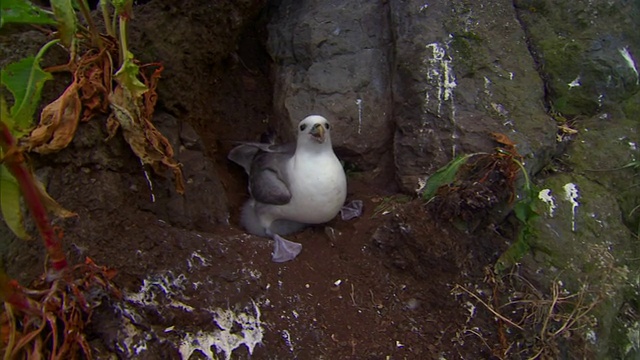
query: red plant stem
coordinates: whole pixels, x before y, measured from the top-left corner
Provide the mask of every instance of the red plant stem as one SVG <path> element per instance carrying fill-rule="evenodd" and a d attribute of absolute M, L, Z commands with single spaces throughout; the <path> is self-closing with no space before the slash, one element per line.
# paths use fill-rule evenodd
<path fill-rule="evenodd" d="M 13 292 L 6 297 L 5 301 L 12 305 L 17 309 L 23 312 L 35 314 L 38 312 L 34 309 L 31 305 L 28 298 L 26 297 L 24 293 L 18 292 Z"/>
<path fill-rule="evenodd" d="M 50 224 L 46 210 L 40 198 L 39 192 L 31 173 L 24 163 L 22 155 L 17 149 L 15 140 L 11 134 L 6 124 L 0 119 L 0 146 L 3 150 L 5 155 L 3 162 L 17 180 L 28 208 L 44 241 L 46 249 L 50 258 L 51 264 L 54 270 L 60 271 L 66 268 L 68 264 L 62 248 L 62 244 Z"/>
<path fill-rule="evenodd" d="M 23 312 L 36 315 L 40 313 L 38 306 L 34 306 L 33 302 L 29 299 L 15 280 L 10 280 L 4 272 L 0 272 L 0 298 L 14 306 L 17 309 Z"/>
<path fill-rule="evenodd" d="M 31 305 L 28 298 L 21 290 L 20 286 L 15 282 L 10 280 L 8 276 L 3 272 L 0 271 L 0 300 L 5 301 L 14 306 L 18 309 L 25 311 L 31 310 Z"/>

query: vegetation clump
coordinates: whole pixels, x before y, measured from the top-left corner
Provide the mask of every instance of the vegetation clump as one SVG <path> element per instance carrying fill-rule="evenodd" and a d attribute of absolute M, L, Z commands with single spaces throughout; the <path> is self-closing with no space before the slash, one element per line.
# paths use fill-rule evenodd
<path fill-rule="evenodd" d="M 107 115 L 106 127 L 110 137 L 115 136 L 120 128 L 125 139 L 143 164 L 151 165 L 159 174 L 168 169 L 174 173 L 176 190 L 183 194 L 184 186 L 180 165 L 173 159 L 173 150 L 167 139 L 157 130 L 151 121 L 157 99 L 156 88 L 163 69 L 159 63 L 141 65 L 129 50 L 127 42 L 127 26 L 133 15 L 132 10 L 133 0 L 102 0 L 100 4 L 106 32 L 100 32 L 92 17 L 86 0 L 51 0 L 51 10 L 38 7 L 26 0 L 3 0 L 0 6 L 0 30 L 16 24 L 36 26 L 54 38 L 41 47 L 37 54 L 7 65 L 1 70 L 0 83 L 13 96 L 9 101 L 0 93 L 0 210 L 7 225 L 20 238 L 30 238 L 23 224 L 21 205 L 23 199 L 43 240 L 48 257 L 45 273 L 27 289 L 0 272 L 0 296 L 6 305 L 0 315 L 0 346 L 4 352 L 4 358 L 38 358 L 61 359 L 84 357 L 91 358 L 91 351 L 84 334 L 85 327 L 90 320 L 92 312 L 105 298 L 120 299 L 120 292 L 112 282 L 116 270 L 96 265 L 89 257 L 84 263 L 70 266 L 62 249 L 63 230 L 51 225 L 48 214 L 67 217 L 76 215 L 63 208 L 47 195 L 43 185 L 36 180 L 31 171 L 26 154 L 32 152 L 43 154 L 54 153 L 68 146 L 73 139 L 79 123 L 89 121 L 100 114 Z M 36 126 L 34 121 L 45 82 L 53 79 L 52 72 L 66 72 L 71 74 L 71 82 L 58 98 L 43 107 Z M 53 45 L 61 45 L 69 54 L 67 63 L 43 69 L 39 63 Z"/>

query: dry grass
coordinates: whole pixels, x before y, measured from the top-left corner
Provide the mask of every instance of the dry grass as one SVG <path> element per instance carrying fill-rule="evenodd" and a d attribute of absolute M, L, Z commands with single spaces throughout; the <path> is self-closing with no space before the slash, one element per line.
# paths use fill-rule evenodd
<path fill-rule="evenodd" d="M 487 310 L 494 318 L 497 328 L 485 333 L 495 332 L 497 339 L 487 339 L 483 335 L 483 331 L 465 328 L 461 333 L 476 335 L 497 359 L 557 359 L 563 348 L 570 348 L 575 356 L 579 352 L 588 358 L 592 351 L 589 341 L 589 337 L 597 326 L 594 310 L 607 297 L 601 288 L 596 289 L 585 283 L 577 292 L 571 293 L 565 288 L 560 280 L 554 280 L 547 291 L 542 291 L 522 276 L 514 272 L 500 277 L 496 275 L 489 266 L 485 270 L 485 284 L 490 285 L 493 292 L 476 292 L 456 283 L 451 292 L 456 295 L 467 295 L 478 303 L 478 308 Z"/>

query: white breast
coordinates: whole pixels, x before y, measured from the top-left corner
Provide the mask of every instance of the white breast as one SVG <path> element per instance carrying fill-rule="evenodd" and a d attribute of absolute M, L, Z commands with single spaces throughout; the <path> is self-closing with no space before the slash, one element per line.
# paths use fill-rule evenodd
<path fill-rule="evenodd" d="M 288 165 L 290 173 L 294 175 L 290 180 L 290 187 L 292 195 L 291 201 L 281 209 L 281 216 L 286 219 L 304 223 L 317 224 L 327 222 L 337 215 L 346 198 L 346 177 L 342 166 L 332 150 L 321 154 L 297 154 Z"/>

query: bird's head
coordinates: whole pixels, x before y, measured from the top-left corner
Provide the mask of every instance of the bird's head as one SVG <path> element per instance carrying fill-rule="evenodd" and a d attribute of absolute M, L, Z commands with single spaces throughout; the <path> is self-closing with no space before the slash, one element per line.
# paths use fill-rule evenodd
<path fill-rule="evenodd" d="M 311 115 L 301 121 L 298 126 L 298 144 L 303 143 L 312 143 L 327 144 L 331 147 L 330 130 L 330 125 L 327 119 L 318 115 Z"/>

